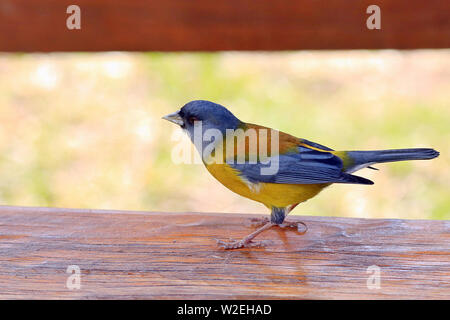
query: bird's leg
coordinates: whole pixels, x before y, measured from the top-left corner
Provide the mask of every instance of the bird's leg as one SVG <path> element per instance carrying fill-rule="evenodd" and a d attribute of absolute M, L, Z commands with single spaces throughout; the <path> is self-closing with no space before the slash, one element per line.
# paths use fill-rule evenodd
<path fill-rule="evenodd" d="M 266 217 L 261 217 L 263 218 L 257 217 L 259 218 L 251 218 L 250 221 L 250 225 L 253 226 L 258 227 L 264 225 L 268 222 L 271 221 Z M 278 225 L 283 228 L 288 227 L 297 227 L 297 223 L 293 222 L 292 223 L 288 222 L 285 221 L 282 214 L 281 215 L 279 220 L 283 219 L 284 222 Z M 287 207 L 284 212 L 286 216 L 300 203 L 298 203 Z"/>
<path fill-rule="evenodd" d="M 281 228 L 290 228 L 295 229 L 301 234 L 302 234 L 306 233 L 307 229 L 307 225 L 303 222 L 293 222 L 285 220 L 284 221 L 284 222 L 277 225 Z M 267 217 L 263 217 L 265 218 L 251 218 L 250 221 L 250 226 L 258 227 L 262 226 L 266 224 L 270 221 Z"/>
<path fill-rule="evenodd" d="M 286 208 L 282 208 L 272 207 L 271 217 L 270 221 L 267 222 L 261 227 L 241 240 L 237 241 L 225 242 L 217 239 L 217 244 L 225 249 L 236 249 L 245 247 L 264 246 L 264 241 L 254 242 L 252 241 L 255 237 L 264 231 L 272 227 L 272 226 L 281 224 L 284 220 L 286 211 Z"/>
<path fill-rule="evenodd" d="M 226 242 L 221 240 L 217 240 L 218 245 L 224 248 L 225 249 L 236 249 L 246 247 L 251 247 L 264 246 L 264 242 L 263 241 L 253 242 L 252 240 L 259 234 L 275 225 L 275 224 L 271 222 L 267 222 L 266 224 L 250 234 L 241 240 L 236 241 Z"/>
<path fill-rule="evenodd" d="M 266 218 L 261 219 L 255 218 L 251 218 L 251 223 L 256 223 L 259 225 L 263 224 L 262 226 L 241 240 L 235 241 L 226 242 L 221 240 L 217 240 L 218 245 L 226 249 L 237 249 L 245 247 L 260 247 L 265 245 L 264 240 L 262 241 L 254 242 L 253 239 L 258 235 L 264 231 L 276 225 L 280 226 L 282 228 L 290 227 L 291 228 L 296 228 L 301 234 L 306 233 L 307 229 L 306 225 L 302 222 L 284 222 L 285 216 L 298 204 L 296 204 L 286 208 L 282 208 L 272 207 L 271 218 L 270 220 Z M 300 230 L 300 225 L 304 225 L 304 231 Z"/>
<path fill-rule="evenodd" d="M 308 229 L 306 224 L 303 222 L 289 222 L 285 221 L 282 223 L 278 225 L 282 228 L 295 228 L 299 232 L 302 234 L 306 233 Z M 286 215 L 290 213 L 299 203 L 292 205 L 285 211 L 287 211 Z M 300 227 L 301 224 L 304 227 Z"/>

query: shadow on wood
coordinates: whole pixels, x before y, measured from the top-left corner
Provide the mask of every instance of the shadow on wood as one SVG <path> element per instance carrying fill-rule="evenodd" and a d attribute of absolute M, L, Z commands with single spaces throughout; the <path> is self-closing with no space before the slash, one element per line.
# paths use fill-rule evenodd
<path fill-rule="evenodd" d="M 216 246 L 215 238 L 225 239 L 229 237 L 240 238 L 254 229 L 249 222 L 254 215 L 222 214 L 133 212 L 22 207 L 0 207 L 0 298 L 47 298 L 51 299 L 86 298 L 147 298 L 202 299 L 230 298 L 235 299 L 270 299 L 281 298 L 304 299 L 322 299 L 347 298 L 356 299 L 411 298 L 441 299 L 450 297 L 450 221 L 356 219 L 328 217 L 288 217 L 306 222 L 310 230 L 302 236 L 293 230 L 274 228 L 261 235 L 261 239 L 269 239 L 273 243 L 267 247 L 226 251 Z M 66 272 L 69 265 L 77 265 L 81 270 L 81 289 L 68 290 L 65 283 L 70 275 Z M 368 266 L 378 266 L 380 270 L 380 289 L 367 288 L 367 280 L 373 273 L 368 273 Z"/>

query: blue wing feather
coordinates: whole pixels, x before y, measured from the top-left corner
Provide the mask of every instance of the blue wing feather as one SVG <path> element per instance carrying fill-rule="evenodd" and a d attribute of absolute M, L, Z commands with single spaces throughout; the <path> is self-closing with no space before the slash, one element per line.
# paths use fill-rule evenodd
<path fill-rule="evenodd" d="M 253 183 L 263 182 L 268 183 L 293 184 L 308 184 L 331 183 L 346 183 L 373 184 L 373 182 L 367 179 L 352 175 L 343 172 L 343 163 L 341 159 L 330 152 L 313 150 L 303 146 L 298 146 L 298 153 L 289 153 L 270 158 L 270 162 L 266 164 L 264 163 L 227 163 L 232 167 L 237 170 L 240 176 Z M 276 166 L 278 163 L 278 170 L 272 174 L 262 174 L 261 169 Z"/>

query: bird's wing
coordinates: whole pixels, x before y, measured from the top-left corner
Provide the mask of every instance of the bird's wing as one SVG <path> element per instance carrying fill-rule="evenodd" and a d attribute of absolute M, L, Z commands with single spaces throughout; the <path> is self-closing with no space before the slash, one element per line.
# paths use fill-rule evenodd
<path fill-rule="evenodd" d="M 304 140 L 299 139 L 299 144 L 294 150 L 290 149 L 288 153 L 273 156 L 267 159 L 267 163 L 260 162 L 254 163 L 245 162 L 245 163 L 228 163 L 242 178 L 254 183 L 264 182 L 269 183 L 292 184 L 308 184 L 333 183 L 374 184 L 370 180 L 343 172 L 343 162 L 339 157 L 330 152 L 332 150 L 323 146 Z"/>
<path fill-rule="evenodd" d="M 299 139 L 300 141 L 300 145 L 302 145 L 306 147 L 311 147 L 322 150 L 323 151 L 334 151 L 334 150 L 330 148 L 314 142 L 304 139 Z"/>

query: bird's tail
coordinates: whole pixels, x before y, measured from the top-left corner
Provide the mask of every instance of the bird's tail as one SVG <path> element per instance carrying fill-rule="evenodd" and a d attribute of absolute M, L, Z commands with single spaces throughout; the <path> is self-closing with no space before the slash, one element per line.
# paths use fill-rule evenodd
<path fill-rule="evenodd" d="M 348 151 L 347 155 L 349 159 L 349 165 L 346 172 L 353 172 L 360 169 L 371 165 L 376 163 L 393 162 L 397 161 L 414 160 L 426 160 L 435 158 L 440 155 L 436 150 L 429 148 L 414 148 L 412 149 L 398 149 L 386 150 L 364 151 Z"/>

